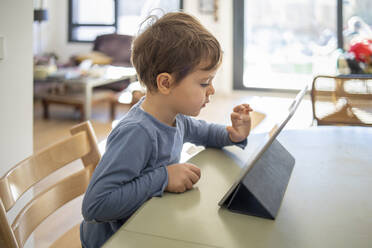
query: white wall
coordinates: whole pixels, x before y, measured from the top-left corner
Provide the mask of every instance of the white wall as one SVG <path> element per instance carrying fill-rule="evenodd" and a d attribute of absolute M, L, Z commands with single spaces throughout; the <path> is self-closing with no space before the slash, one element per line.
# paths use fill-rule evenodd
<path fill-rule="evenodd" d="M 200 14 L 198 7 L 199 1 L 195 0 L 184 0 L 184 11 L 193 15 L 199 19 L 217 38 L 220 42 L 224 52 L 224 58 L 223 63 L 214 83 L 218 93 L 223 94 L 229 94 L 232 90 L 232 80 L 233 75 L 232 68 L 232 57 L 233 51 L 232 46 L 233 42 L 232 33 L 232 0 L 219 0 L 219 18 L 218 22 L 215 23 L 213 15 Z M 57 1 L 53 0 L 46 3 L 49 13 L 49 20 L 41 25 L 43 38 L 42 42 L 44 52 L 56 52 L 63 62 L 67 61 L 71 55 L 88 52 L 92 49 L 92 44 L 69 43 L 67 42 L 68 36 L 68 1 Z"/>
<path fill-rule="evenodd" d="M 45 44 L 45 51 L 50 52 L 55 52 L 59 57 L 61 61 L 66 62 L 73 55 L 80 53 L 86 53 L 92 50 L 92 44 L 80 43 L 68 43 L 68 0 L 59 1 L 61 0 L 52 0 L 47 2 L 47 8 L 49 12 L 49 20 L 42 24 L 44 28 L 42 30 L 44 39 L 42 44 Z"/>
<path fill-rule="evenodd" d="M 0 0 L 0 36 L 5 37 L 5 59 L 0 60 L 0 165 L 0 177 L 12 166 L 32 154 L 33 150 L 33 110 L 32 45 L 33 2 L 29 0 Z"/>
<path fill-rule="evenodd" d="M 233 0 L 219 0 L 218 3 L 219 4 L 218 11 L 218 22 L 214 21 L 214 15 L 209 15 L 201 14 L 198 9 L 199 1 L 193 0 L 184 0 L 184 8 L 185 12 L 193 15 L 198 18 L 201 22 L 208 30 L 214 34 L 219 41 L 222 47 L 224 53 L 223 58 L 223 62 L 214 82 L 215 89 L 218 94 L 228 94 L 232 92 L 233 84 L 232 55 L 233 57 L 233 25 L 232 27 L 233 19 Z"/>

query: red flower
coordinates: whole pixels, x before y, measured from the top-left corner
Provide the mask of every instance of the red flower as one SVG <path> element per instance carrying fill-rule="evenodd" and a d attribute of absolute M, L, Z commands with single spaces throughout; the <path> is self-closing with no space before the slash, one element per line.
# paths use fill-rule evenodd
<path fill-rule="evenodd" d="M 350 52 L 354 53 L 356 61 L 360 61 L 365 63 L 369 63 L 371 61 L 372 51 L 372 40 L 368 39 L 366 39 L 353 43 L 350 47 L 349 52 Z"/>

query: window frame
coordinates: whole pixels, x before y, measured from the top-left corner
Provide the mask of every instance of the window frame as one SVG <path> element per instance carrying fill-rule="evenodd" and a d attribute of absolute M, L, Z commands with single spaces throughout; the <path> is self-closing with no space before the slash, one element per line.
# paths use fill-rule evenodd
<path fill-rule="evenodd" d="M 233 90 L 255 90 L 270 91 L 274 90 L 276 91 L 291 92 L 294 90 L 272 88 L 268 88 L 248 87 L 244 86 L 243 80 L 244 66 L 244 9 L 244 0 L 233 0 L 233 40 L 234 38 L 233 47 Z M 343 49 L 343 0 L 336 0 L 337 4 L 336 8 L 337 14 L 336 18 L 337 18 L 336 32 L 337 34 L 337 46 L 339 49 Z"/>
<path fill-rule="evenodd" d="M 114 33 L 118 33 L 118 18 L 119 4 L 119 0 L 113 0 L 114 2 L 114 23 L 112 24 L 103 24 L 95 23 L 91 24 L 77 23 L 73 23 L 73 1 L 75 0 L 69 0 L 68 3 L 68 42 L 71 43 L 92 43 L 95 41 L 93 40 L 79 40 L 73 37 L 73 32 L 75 28 L 82 27 L 114 27 Z M 183 0 L 179 0 L 180 9 L 182 12 L 183 8 Z"/>
<path fill-rule="evenodd" d="M 95 41 L 93 40 L 79 40 L 74 37 L 73 36 L 73 32 L 75 28 L 82 27 L 114 27 L 115 31 L 113 32 L 116 33 L 118 28 L 118 0 L 113 0 L 114 2 L 114 23 L 112 24 L 103 24 L 95 23 L 91 24 L 77 23 L 73 23 L 73 1 L 75 0 L 69 0 L 68 5 L 69 3 L 68 10 L 68 42 L 85 43 L 92 43 Z"/>

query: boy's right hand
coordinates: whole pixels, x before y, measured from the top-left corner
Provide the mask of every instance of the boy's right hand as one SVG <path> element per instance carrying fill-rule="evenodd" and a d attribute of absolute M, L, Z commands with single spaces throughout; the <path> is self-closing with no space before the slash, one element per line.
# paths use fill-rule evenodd
<path fill-rule="evenodd" d="M 192 164 L 187 163 L 183 163 L 181 164 L 173 164 L 166 167 L 168 174 L 168 184 L 165 190 L 169 192 L 177 193 L 181 193 L 192 188 L 193 184 L 194 184 L 200 179 L 201 173 L 199 168 Z"/>

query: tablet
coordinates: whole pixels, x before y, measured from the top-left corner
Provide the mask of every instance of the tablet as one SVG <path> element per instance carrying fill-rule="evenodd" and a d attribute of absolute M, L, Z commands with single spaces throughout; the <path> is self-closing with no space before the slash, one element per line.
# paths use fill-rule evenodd
<path fill-rule="evenodd" d="M 294 159 L 276 139 L 278 135 L 294 114 L 300 103 L 306 93 L 308 87 L 306 85 L 298 94 L 288 108 L 283 118 L 276 123 L 273 128 L 264 138 L 264 139 L 243 167 L 241 172 L 219 202 L 218 205 L 229 209 L 233 211 L 274 219 L 280 206 L 285 191 L 294 165 Z"/>

